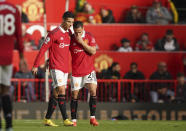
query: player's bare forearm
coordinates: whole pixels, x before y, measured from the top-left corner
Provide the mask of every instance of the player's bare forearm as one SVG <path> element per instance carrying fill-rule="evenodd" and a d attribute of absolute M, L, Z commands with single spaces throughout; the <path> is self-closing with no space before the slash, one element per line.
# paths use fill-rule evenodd
<path fill-rule="evenodd" d="M 82 45 L 85 51 L 92 55 L 96 54 L 96 47 L 94 46 L 90 46 L 84 42 L 83 41 Z"/>

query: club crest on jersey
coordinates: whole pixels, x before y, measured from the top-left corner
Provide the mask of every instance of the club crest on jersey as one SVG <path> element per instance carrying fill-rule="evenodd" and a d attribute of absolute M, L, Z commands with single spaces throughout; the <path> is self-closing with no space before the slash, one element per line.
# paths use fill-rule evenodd
<path fill-rule="evenodd" d="M 46 37 L 45 42 L 46 45 L 50 40 L 50 37 Z"/>
<path fill-rule="evenodd" d="M 62 37 L 60 37 L 60 40 L 64 40 L 64 38 Z"/>
<path fill-rule="evenodd" d="M 73 46 L 76 46 L 76 43 L 73 43 Z"/>
<path fill-rule="evenodd" d="M 94 43 L 96 43 L 95 39 L 93 38 L 91 42 Z"/>

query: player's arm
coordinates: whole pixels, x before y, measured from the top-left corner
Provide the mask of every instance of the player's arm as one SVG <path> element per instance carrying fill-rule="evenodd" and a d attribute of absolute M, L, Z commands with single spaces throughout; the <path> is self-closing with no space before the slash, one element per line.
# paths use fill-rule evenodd
<path fill-rule="evenodd" d="M 45 55 L 44 54 L 47 50 L 48 49 L 49 49 L 53 42 L 53 35 L 49 34 L 46 38 L 41 48 L 40 49 L 40 50 L 36 57 L 32 70 L 33 75 L 36 75 L 38 70 L 38 67 L 40 63 L 41 58 Z"/>
<path fill-rule="evenodd" d="M 96 48 L 95 39 L 91 37 L 88 41 L 88 42 L 83 40 L 81 36 L 79 34 L 77 37 L 76 35 L 76 40 L 83 46 L 84 50 L 90 54 L 91 55 L 92 55 L 96 54 Z"/>
<path fill-rule="evenodd" d="M 19 12 L 17 9 L 16 13 L 15 24 L 16 28 L 15 32 L 17 43 L 15 43 L 19 46 L 17 46 L 18 48 L 20 61 L 25 61 L 24 58 L 24 49 L 22 37 L 22 30 L 21 21 L 21 17 Z"/>

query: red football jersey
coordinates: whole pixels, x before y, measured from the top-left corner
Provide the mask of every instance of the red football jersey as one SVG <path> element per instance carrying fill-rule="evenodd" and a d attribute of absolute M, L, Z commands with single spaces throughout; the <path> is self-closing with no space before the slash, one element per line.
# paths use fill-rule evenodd
<path fill-rule="evenodd" d="M 87 75 L 93 71 L 94 69 L 93 56 L 91 55 L 83 49 L 82 45 L 79 44 L 76 40 L 74 35 L 72 35 L 71 40 L 70 46 L 70 50 L 72 58 L 72 76 L 79 77 L 81 77 Z M 88 42 L 88 45 L 92 46 L 96 46 L 96 42 L 94 37 L 88 32 L 86 32 L 84 31 L 82 36 L 83 40 Z"/>
<path fill-rule="evenodd" d="M 13 5 L 7 2 L 0 1 L 0 47 L 0 65 L 8 65 L 12 63 L 13 53 L 14 47 L 14 45 L 16 42 L 19 52 L 21 52 L 22 54 L 23 50 L 22 36 L 21 23 L 21 19 L 20 14 L 17 8 Z"/>
<path fill-rule="evenodd" d="M 70 40 L 69 31 L 65 31 L 64 29 L 59 26 L 50 32 L 49 33 L 46 38 L 45 41 L 42 46 L 38 54 L 34 63 L 34 67 L 38 67 L 39 66 L 39 62 L 44 55 L 45 52 L 48 48 L 49 50 L 49 68 L 52 69 L 57 69 L 63 71 L 65 73 L 67 73 L 69 70 L 69 52 Z"/>

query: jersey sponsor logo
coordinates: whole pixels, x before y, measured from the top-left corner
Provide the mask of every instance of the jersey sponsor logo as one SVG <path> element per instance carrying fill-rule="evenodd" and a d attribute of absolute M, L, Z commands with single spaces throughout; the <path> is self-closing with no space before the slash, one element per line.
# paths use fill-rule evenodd
<path fill-rule="evenodd" d="M 79 49 L 74 49 L 73 53 L 74 52 L 76 54 L 84 51 L 85 50 Z"/>
<path fill-rule="evenodd" d="M 63 48 L 69 46 L 70 46 L 70 44 L 60 43 L 59 46 L 59 48 Z"/>

